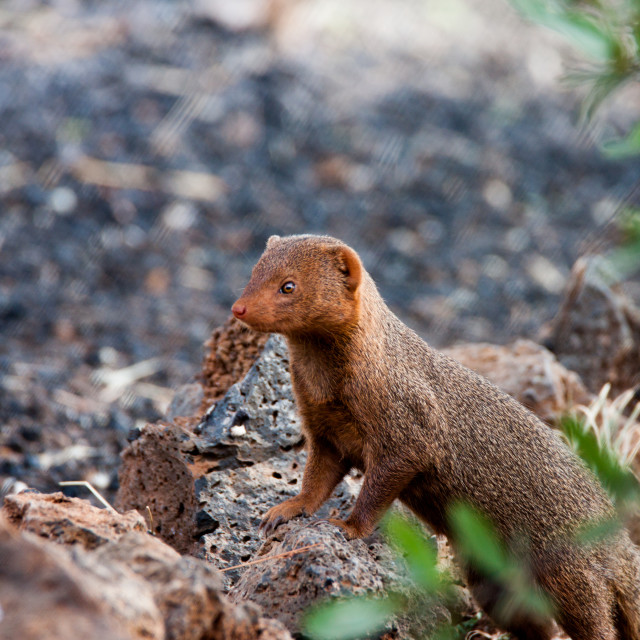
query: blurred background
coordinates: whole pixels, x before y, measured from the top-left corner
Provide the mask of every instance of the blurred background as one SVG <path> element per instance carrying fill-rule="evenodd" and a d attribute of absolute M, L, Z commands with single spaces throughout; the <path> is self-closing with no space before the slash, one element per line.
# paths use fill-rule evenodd
<path fill-rule="evenodd" d="M 525 20 L 504 0 L 6 0 L 0 6 L 0 482 L 20 478 L 41 489 L 52 489 L 56 480 L 87 479 L 108 494 L 116 487 L 118 455 L 132 429 L 162 416 L 175 388 L 191 380 L 199 370 L 205 339 L 227 318 L 270 234 L 328 233 L 355 247 L 393 311 L 437 347 L 461 341 L 507 342 L 517 337 L 536 338 L 557 310 L 570 268 L 580 254 L 605 251 L 620 241 L 616 213 L 640 205 L 638 159 L 605 158 L 598 144 L 637 121 L 640 93 L 632 84 L 616 94 L 588 126 L 578 126 L 581 93 L 560 80 L 573 54 L 561 36 Z"/>

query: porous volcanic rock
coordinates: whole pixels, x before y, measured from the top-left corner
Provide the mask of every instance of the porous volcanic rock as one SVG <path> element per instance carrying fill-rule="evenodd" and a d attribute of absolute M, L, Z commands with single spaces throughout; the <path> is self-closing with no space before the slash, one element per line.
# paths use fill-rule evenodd
<path fill-rule="evenodd" d="M 257 533 L 260 520 L 269 507 L 298 492 L 305 459 L 302 436 L 292 393 L 286 345 L 280 336 L 271 336 L 246 376 L 230 388 L 224 398 L 210 408 L 193 431 L 167 423 L 146 426 L 139 437 L 123 453 L 117 504 L 122 509 L 135 508 L 145 514 L 147 505 L 152 513 L 154 531 L 180 552 L 192 552 L 196 541 L 200 541 L 199 553 L 221 568 L 229 567 L 247 560 L 262 545 Z M 325 515 L 348 512 L 358 492 L 358 474 L 353 473 L 343 481 L 320 513 Z M 227 577 L 232 581 L 239 575 L 232 571 Z"/>
<path fill-rule="evenodd" d="M 119 488 L 115 503 L 119 510 L 137 509 L 139 513 L 147 515 L 150 528 L 165 541 L 181 553 L 191 552 L 193 546 L 196 508 L 194 484 L 204 461 L 200 460 L 197 466 L 194 460 L 195 445 L 192 439 L 192 433 L 177 425 L 170 423 L 146 424 L 139 436 L 121 454 L 122 462 L 119 471 Z M 215 468 L 215 461 L 210 465 Z"/>
<path fill-rule="evenodd" d="M 345 595 L 381 595 L 386 590 L 405 590 L 407 583 L 407 574 L 377 533 L 362 540 L 347 541 L 340 530 L 327 522 L 303 518 L 280 527 L 259 550 L 257 557 L 274 556 L 274 560 L 255 564 L 244 569 L 240 578 L 228 594 L 232 601 L 241 602 L 248 600 L 260 604 L 292 631 L 300 630 L 303 613 L 323 599 Z M 442 621 L 450 621 L 451 615 L 441 603 L 432 602 L 421 612 L 420 629 L 424 635 Z M 388 627 L 401 637 L 405 637 L 407 621 L 393 618 Z M 307 549 L 291 555 L 285 555 L 294 550 Z"/>
<path fill-rule="evenodd" d="M 547 342 L 560 361 L 568 368 L 578 373 L 591 393 L 598 393 L 605 383 L 611 383 L 613 393 L 616 394 L 640 385 L 640 310 L 626 297 L 620 285 L 613 285 L 605 263 L 601 257 L 590 257 L 577 260 L 572 270 L 561 307 L 551 326 Z"/>
<path fill-rule="evenodd" d="M 203 413 L 224 396 L 231 385 L 243 379 L 261 352 L 269 336 L 249 330 L 232 316 L 223 326 L 215 328 L 205 345 L 207 349 L 203 364 L 201 376 L 204 392 L 202 402 L 201 413 Z"/>

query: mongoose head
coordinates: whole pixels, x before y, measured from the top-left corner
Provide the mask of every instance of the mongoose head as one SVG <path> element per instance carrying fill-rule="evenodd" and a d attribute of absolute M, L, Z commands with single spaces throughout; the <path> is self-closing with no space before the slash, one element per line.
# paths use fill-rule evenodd
<path fill-rule="evenodd" d="M 251 278 L 242 295 L 232 307 L 233 315 L 251 328 L 258 331 L 280 333 L 288 336 L 338 333 L 343 334 L 358 324 L 360 292 L 363 276 L 363 269 L 357 253 L 339 240 L 326 236 L 301 235 L 285 237 L 273 236 L 269 238 L 265 251 L 253 269 Z"/>

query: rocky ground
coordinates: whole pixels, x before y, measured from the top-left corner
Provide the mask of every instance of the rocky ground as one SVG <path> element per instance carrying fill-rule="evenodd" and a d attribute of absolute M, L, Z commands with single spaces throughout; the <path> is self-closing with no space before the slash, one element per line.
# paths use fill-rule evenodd
<path fill-rule="evenodd" d="M 135 432 L 123 453 L 116 506 L 99 509 L 75 498 L 25 491 L 7 495 L 0 517 L 0 612 L 0 638 L 51 639 L 97 635 L 104 638 L 261 639 L 299 637 L 310 606 L 328 597 L 366 594 L 381 597 L 389 590 L 401 595 L 410 605 L 389 618 L 380 636 L 386 640 L 423 637 L 440 624 L 473 620 L 476 629 L 499 635 L 486 617 L 478 614 L 443 538 L 436 541 L 441 563 L 457 576 L 452 597 L 442 601 L 414 591 L 404 562 L 385 543 L 378 532 L 362 540 L 346 541 L 341 531 L 321 518 L 342 516 L 352 508 L 360 487 L 360 473 L 350 473 L 314 518 L 296 518 L 264 539 L 259 536 L 259 521 L 267 508 L 298 492 L 305 458 L 288 369 L 288 352 L 281 336 L 258 341 L 234 321 L 216 330 L 210 339 L 200 381 L 182 387 L 175 395 L 164 419 Z M 509 346 L 466 343 L 446 352 L 489 378 L 546 420 L 553 421 L 579 403 L 588 404 L 593 397 L 575 372 L 565 369 L 549 351 L 531 341 L 520 340 Z M 588 275 L 555 328 L 571 336 L 587 338 L 580 305 L 597 298 Z M 617 303 L 600 316 L 599 326 L 606 325 L 612 317 L 629 319 L 624 332 L 634 336 L 634 348 L 640 352 L 640 313 L 609 289 L 608 300 Z M 22 605 L 26 592 L 34 595 L 40 615 L 33 617 L 33 606 Z M 596 350 L 584 356 L 595 371 L 601 354 Z M 640 540 L 639 518 L 630 528 L 635 540 Z M 598 336 L 591 332 L 589 343 L 598 344 Z M 612 324 L 605 335 L 616 336 Z"/>
<path fill-rule="evenodd" d="M 594 143 L 629 123 L 637 112 L 640 96 L 630 87 L 593 130 L 577 128 L 578 97 L 558 82 L 566 52 L 557 38 L 524 22 L 499 0 L 404 0 L 400 3 L 326 0 L 150 1 L 7 0 L 0 8 L 0 457 L 0 481 L 8 491 L 22 483 L 51 492 L 60 480 L 89 480 L 111 500 L 116 499 L 120 454 L 130 441 L 134 448 L 146 423 L 169 418 L 181 429 L 194 427 L 193 397 L 181 396 L 191 413 L 170 404 L 176 389 L 198 377 L 204 355 L 204 390 L 195 390 L 200 413 L 243 376 L 264 343 L 253 338 L 214 334 L 212 348 L 202 349 L 213 328 L 223 323 L 269 235 L 310 232 L 337 235 L 355 247 L 396 313 L 439 347 L 462 341 L 506 343 L 518 337 L 540 340 L 541 330 L 558 312 L 570 269 L 580 254 L 606 251 L 619 240 L 614 217 L 621 202 L 638 206 L 639 161 L 607 161 Z M 556 324 L 555 347 L 593 390 L 612 371 L 624 371 L 619 385 L 636 379 L 629 339 L 637 330 L 635 316 L 612 310 L 597 288 L 581 314 L 597 299 L 619 320 L 613 342 L 623 368 L 610 358 L 610 339 L 596 322 L 576 332 Z M 597 363 L 580 357 L 599 335 Z M 249 349 L 247 362 L 236 361 L 238 339 Z M 631 297 L 640 301 L 640 286 L 633 280 L 626 284 Z M 200 521 L 202 537 L 216 515 L 208 512 Z M 194 541 L 190 530 L 177 545 L 182 551 Z M 297 469 L 270 470 L 283 476 Z"/>
<path fill-rule="evenodd" d="M 537 337 L 541 326 L 554 316 L 571 265 L 580 253 L 615 239 L 615 226 L 606 223 L 625 197 L 637 202 L 638 161 L 610 162 L 600 154 L 590 134 L 576 127 L 577 97 L 559 84 L 563 50 L 548 32 L 523 23 L 508 5 L 497 2 L 403 2 L 391 12 L 384 1 L 343 3 L 326 0 L 247 0 L 231 5 L 211 0 L 187 2 L 24 2 L 16 0 L 0 8 L 0 202 L 0 444 L 2 477 L 22 477 L 36 487 L 52 489 L 60 479 L 89 479 L 111 495 L 116 488 L 118 456 L 132 427 L 161 417 L 175 388 L 195 375 L 210 329 L 222 323 L 270 233 L 324 232 L 337 235 L 358 249 L 389 303 L 410 324 L 438 346 L 466 339 L 503 343 L 515 337 Z M 631 117 L 638 97 L 631 90 L 603 119 L 601 138 Z"/>

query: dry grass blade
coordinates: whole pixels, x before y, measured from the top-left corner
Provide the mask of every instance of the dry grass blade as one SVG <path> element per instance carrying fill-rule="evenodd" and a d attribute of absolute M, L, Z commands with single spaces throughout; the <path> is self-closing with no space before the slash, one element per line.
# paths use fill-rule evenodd
<path fill-rule="evenodd" d="M 280 559 L 298 554 L 315 547 L 322 546 L 323 543 L 319 542 L 311 545 L 304 546 L 293 550 L 247 562 L 222 569 L 220 571 L 224 573 L 233 570 L 238 569 L 272 560 Z"/>
<path fill-rule="evenodd" d="M 153 515 L 151 510 L 149 506 L 147 504 L 146 508 L 147 514 L 148 512 L 149 522 L 148 533 L 151 535 L 155 536 Z"/>
<path fill-rule="evenodd" d="M 606 383 L 592 404 L 588 406 L 579 405 L 575 408 L 584 415 L 586 428 L 595 432 L 600 445 L 615 453 L 623 467 L 628 468 L 640 450 L 640 424 L 637 419 L 640 415 L 640 402 L 635 405 L 628 417 L 625 413 L 635 395 L 634 390 L 627 390 L 612 400 L 609 400 L 610 384 Z"/>
<path fill-rule="evenodd" d="M 114 513 L 118 513 L 116 509 L 112 507 L 108 501 L 87 481 L 62 481 L 58 483 L 61 486 L 83 486 L 87 488 L 107 509 Z"/>

